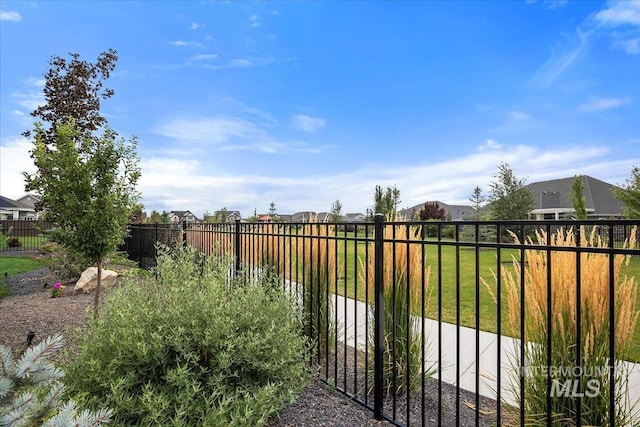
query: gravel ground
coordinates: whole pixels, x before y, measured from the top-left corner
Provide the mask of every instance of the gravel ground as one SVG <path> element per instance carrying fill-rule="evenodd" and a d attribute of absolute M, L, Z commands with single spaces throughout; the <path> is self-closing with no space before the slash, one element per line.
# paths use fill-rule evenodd
<path fill-rule="evenodd" d="M 4 281 L 11 289 L 12 295 L 0 300 L 0 344 L 7 345 L 17 351 L 26 349 L 26 338 L 30 331 L 35 332 L 34 345 L 53 333 L 61 333 L 68 343 L 67 347 L 73 347 L 73 330 L 85 325 L 85 313 L 92 308 L 94 293 L 73 295 L 72 284 L 67 287 L 63 296 L 59 298 L 51 298 L 50 287 L 44 288 L 44 282 L 52 282 L 48 269 L 45 268 L 9 277 Z M 372 412 L 332 388 L 318 378 L 302 391 L 295 402 L 286 408 L 270 422 L 269 427 L 392 426 L 391 422 L 374 420 Z M 443 389 L 443 412 L 442 425 L 474 425 L 474 411 L 465 405 L 461 405 L 459 424 L 451 415 L 455 410 L 455 389 L 445 385 Z M 425 401 L 425 425 L 437 425 L 437 381 L 433 386 L 428 388 Z M 411 425 L 420 425 L 420 401 L 414 398 L 410 403 L 412 408 Z M 406 402 L 401 399 L 396 402 L 398 414 L 406 413 Z M 495 419 L 483 416 L 480 425 L 495 424 Z M 467 393 L 460 396 L 462 401 L 473 401 L 473 395 Z M 348 361 L 347 366 L 352 366 L 352 351 L 347 351 Z M 353 375 L 348 369 L 343 374 L 352 379 Z M 490 406 L 491 402 L 483 400 L 483 406 Z M 55 360 L 62 365 L 69 361 Z M 391 413 L 391 408 L 387 404 L 387 413 Z M 108 288 L 103 292 L 108 295 Z M 405 416 L 398 416 L 402 421 Z M 342 380 L 338 377 L 338 385 Z"/>

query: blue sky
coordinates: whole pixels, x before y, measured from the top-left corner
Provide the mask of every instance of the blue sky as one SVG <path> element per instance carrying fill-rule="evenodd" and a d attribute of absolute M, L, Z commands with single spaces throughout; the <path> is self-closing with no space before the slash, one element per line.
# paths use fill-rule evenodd
<path fill-rule="evenodd" d="M 342 202 L 344 212 L 363 212 L 372 205 L 374 185 L 396 185 L 401 191 L 401 208 L 432 200 L 466 205 L 475 185 L 487 190 L 499 163 L 508 162 L 528 182 L 587 174 L 614 184 L 624 183 L 640 160 L 640 1 L 451 1 L 441 2 L 329 1 L 288 2 L 136 1 L 1 1 L 0 6 L 0 195 L 16 198 L 25 193 L 20 171 L 34 169 L 28 155 L 31 143 L 20 134 L 34 125 L 29 114 L 42 100 L 43 77 L 51 57 L 76 52 L 90 62 L 109 47 L 118 51 L 118 66 L 107 84 L 116 94 L 101 105 L 111 127 L 124 136 L 138 135 L 142 174 L 139 187 L 146 210 L 189 210 L 198 216 L 225 207 L 248 215 L 267 211 L 272 200 L 280 214 L 306 210 L 328 211 L 336 198 Z"/>

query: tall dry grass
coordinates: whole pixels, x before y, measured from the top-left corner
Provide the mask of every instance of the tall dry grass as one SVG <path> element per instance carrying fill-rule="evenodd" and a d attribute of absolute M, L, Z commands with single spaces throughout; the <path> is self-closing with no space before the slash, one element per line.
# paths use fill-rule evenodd
<path fill-rule="evenodd" d="M 622 362 L 628 355 L 640 312 L 636 307 L 637 283 L 634 277 L 620 276 L 621 265 L 629 262 L 630 256 L 615 255 L 613 261 L 613 278 L 610 277 L 610 255 L 605 253 L 584 252 L 580 254 L 580 265 L 575 251 L 558 251 L 555 247 L 576 247 L 576 237 L 573 229 L 561 230 L 549 236 L 543 231 L 535 232 L 536 244 L 551 246 L 550 259 L 546 250 L 525 250 L 525 266 L 517 258 L 513 258 L 513 269 L 502 269 L 501 273 L 508 298 L 508 322 L 513 334 L 518 337 L 524 320 L 524 334 L 523 341 L 526 364 L 524 407 L 528 424 L 545 424 L 548 410 L 552 413 L 553 425 L 570 425 L 576 422 L 579 401 L 582 425 L 625 425 L 635 409 L 631 403 L 626 401 L 628 372 Z M 615 381 L 613 385 L 615 408 L 615 420 L 610 420 L 610 379 L 607 368 L 609 364 L 610 279 L 614 285 L 615 327 Z M 595 226 L 589 234 L 582 226 L 579 232 L 580 248 L 606 248 L 608 244 L 598 235 Z M 551 408 L 547 408 L 547 397 L 552 386 L 558 390 L 556 380 L 561 384 L 579 382 L 578 393 L 590 392 L 578 399 L 571 393 L 551 393 Z M 570 368 L 554 375 L 549 385 L 546 368 L 569 368 L 575 366 L 581 368 L 570 372 Z M 520 277 L 524 272 L 524 319 L 520 319 L 521 307 L 521 288 Z M 624 248 L 635 247 L 636 228 L 624 244 Z M 519 349 L 513 357 L 514 367 L 520 372 Z M 548 307 L 548 274 L 551 281 L 551 307 Z M 577 312 L 578 288 L 580 289 L 580 316 Z M 581 335 L 577 336 L 577 321 L 580 321 Z M 547 338 L 551 334 L 551 347 L 549 350 Z M 532 239 L 528 238 L 526 244 L 534 244 Z M 516 235 L 512 235 L 516 243 L 520 243 Z M 551 361 L 547 358 L 550 349 Z"/>
<path fill-rule="evenodd" d="M 334 348 L 335 328 L 335 321 L 331 302 L 332 296 L 330 292 L 331 286 L 335 282 L 338 271 L 337 258 L 337 243 L 335 226 L 319 222 L 313 217 L 311 221 L 299 227 L 298 232 L 299 237 L 296 241 L 296 268 L 300 271 L 304 284 L 303 300 L 307 334 L 314 340 L 319 356 L 325 355 Z"/>
<path fill-rule="evenodd" d="M 415 390 L 421 387 L 423 378 L 428 378 L 436 372 L 436 362 L 424 360 L 428 347 L 427 337 L 423 337 L 421 318 L 415 314 L 428 310 L 430 291 L 429 284 L 430 266 L 425 267 L 419 230 L 416 226 L 392 224 L 384 226 L 383 238 L 390 241 L 383 244 L 384 257 L 380 260 L 374 258 L 374 243 L 370 243 L 369 257 L 366 261 L 369 265 L 360 269 L 367 272 L 369 300 L 374 301 L 374 282 L 375 264 L 379 262 L 383 263 L 384 314 L 384 354 L 383 358 L 385 387 L 389 393 L 402 394 L 406 389 Z M 369 335 L 370 345 L 373 345 L 373 331 Z M 406 242 L 395 242 L 402 239 Z M 362 282 L 366 278 L 361 276 Z"/>

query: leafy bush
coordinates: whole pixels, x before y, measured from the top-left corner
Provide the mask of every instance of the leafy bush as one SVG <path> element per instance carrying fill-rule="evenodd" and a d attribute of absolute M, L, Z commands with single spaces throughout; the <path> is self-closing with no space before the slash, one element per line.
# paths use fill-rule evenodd
<path fill-rule="evenodd" d="M 10 348 L 0 344 L 0 426 L 31 426 L 36 425 L 51 426 L 76 426 L 80 427 L 89 426 L 95 427 L 108 422 L 112 415 L 112 411 L 103 409 L 94 413 L 86 410 L 78 414 L 76 410 L 75 402 L 69 400 L 63 404 L 61 400 L 65 392 L 65 386 L 59 381 L 65 373 L 46 359 L 57 351 L 64 345 L 63 339 L 59 334 L 44 340 L 34 347 L 29 348 L 18 361 L 15 361 Z"/>
<path fill-rule="evenodd" d="M 14 248 L 18 248 L 22 246 L 22 242 L 16 237 L 11 237 L 9 238 L 8 238 L 6 243 L 8 247 Z"/>
<path fill-rule="evenodd" d="M 50 252 L 52 257 L 45 259 L 45 264 L 56 274 L 57 278 L 63 280 L 79 278 L 83 271 L 94 264 L 85 256 L 71 249 L 56 243 L 49 243 L 45 250 Z"/>
<path fill-rule="evenodd" d="M 77 393 L 82 403 L 90 408 L 105 404 L 115 409 L 114 422 L 118 425 L 180 425 L 235 426 L 262 425 L 301 389 L 310 377 L 307 366 L 308 346 L 302 335 L 301 316 L 295 311 L 292 299 L 275 288 L 262 286 L 261 279 L 239 283 L 229 278 L 230 260 L 198 257 L 193 249 L 181 249 L 172 254 L 164 247 L 159 252 L 156 282 L 153 278 L 128 278 L 107 299 L 100 318 L 90 320 L 88 330 L 79 339 L 78 355 L 66 379 L 69 389 Z"/>
<path fill-rule="evenodd" d="M 44 255 L 52 254 L 58 251 L 59 246 L 57 243 L 53 242 L 49 242 L 42 244 L 39 249 L 40 253 Z"/>

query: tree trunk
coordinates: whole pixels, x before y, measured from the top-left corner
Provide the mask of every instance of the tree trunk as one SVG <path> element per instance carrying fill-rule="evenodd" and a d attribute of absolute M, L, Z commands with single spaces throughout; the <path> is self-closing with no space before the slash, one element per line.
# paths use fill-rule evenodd
<path fill-rule="evenodd" d="M 97 281 L 95 297 L 94 304 L 94 318 L 98 319 L 99 315 L 99 308 L 101 288 L 101 284 L 102 268 L 103 260 L 99 259 L 97 262 Z"/>

